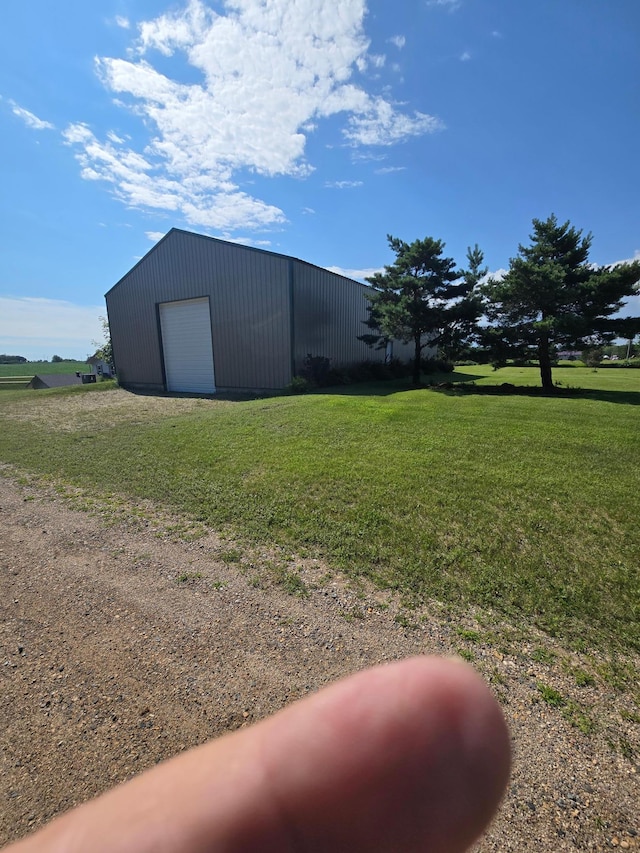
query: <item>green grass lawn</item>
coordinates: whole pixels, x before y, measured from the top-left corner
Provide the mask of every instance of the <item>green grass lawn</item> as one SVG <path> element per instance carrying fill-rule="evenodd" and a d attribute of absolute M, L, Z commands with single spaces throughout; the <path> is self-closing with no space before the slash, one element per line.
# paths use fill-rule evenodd
<path fill-rule="evenodd" d="M 8 377 L 28 377 L 29 379 L 36 374 L 56 374 L 75 373 L 76 371 L 89 372 L 90 368 L 86 363 L 77 361 L 52 362 L 29 362 L 17 364 L 0 364 L 0 379 L 5 379 Z"/>
<path fill-rule="evenodd" d="M 125 419 L 109 427 L 88 429 L 79 406 L 71 429 L 59 429 L 40 410 L 60 392 L 4 393 L 0 399 L 0 460 L 98 491 L 152 499 L 247 541 L 277 544 L 300 553 L 319 555 L 354 577 L 367 576 L 379 584 L 400 590 L 408 600 L 436 599 L 455 609 L 473 604 L 492 607 L 510 617 L 531 622 L 567 640 L 623 649 L 640 649 L 640 525 L 637 518 L 640 488 L 640 370 L 571 368 L 554 370 L 555 381 L 591 389 L 583 395 L 555 397 L 461 393 L 450 390 L 409 389 L 400 383 L 345 387 L 327 393 L 230 403 L 206 401 L 179 417 L 158 413 L 137 424 Z M 539 384 L 536 369 L 471 366 L 439 378 L 484 384 Z M 67 395 L 95 392 L 87 387 L 65 390 Z"/>
<path fill-rule="evenodd" d="M 600 367 L 595 369 L 579 365 L 553 367 L 553 380 L 561 388 L 575 388 L 599 390 L 605 393 L 613 391 L 626 391 L 640 393 L 640 369 L 634 368 Z M 479 386 L 507 382 L 519 386 L 540 386 L 540 375 L 538 367 L 506 367 L 495 371 L 486 365 L 476 365 L 457 369 L 456 374 L 464 373 L 469 375 L 468 381 L 476 381 Z"/>
<path fill-rule="evenodd" d="M 90 372 L 90 367 L 87 363 L 72 361 L 62 362 L 29 362 L 18 364 L 0 364 L 0 391 L 25 390 L 30 380 L 37 374 L 64 374 L 80 372 Z"/>

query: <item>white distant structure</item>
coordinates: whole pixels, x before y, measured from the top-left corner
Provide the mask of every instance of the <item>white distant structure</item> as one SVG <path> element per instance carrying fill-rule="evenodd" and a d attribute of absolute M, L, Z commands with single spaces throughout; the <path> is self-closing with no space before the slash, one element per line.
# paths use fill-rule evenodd
<path fill-rule="evenodd" d="M 102 359 L 96 356 L 92 356 L 87 359 L 87 363 L 90 365 L 92 373 L 109 379 L 113 374 L 110 365 Z"/>

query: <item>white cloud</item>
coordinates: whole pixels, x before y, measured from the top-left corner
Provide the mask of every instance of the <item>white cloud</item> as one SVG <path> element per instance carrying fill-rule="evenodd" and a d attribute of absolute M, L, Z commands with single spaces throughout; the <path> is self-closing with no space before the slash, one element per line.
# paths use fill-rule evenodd
<path fill-rule="evenodd" d="M 149 240 L 153 242 L 157 242 L 165 236 L 165 232 L 157 231 L 146 231 L 145 235 Z"/>
<path fill-rule="evenodd" d="M 378 169 L 374 170 L 376 174 L 383 175 L 401 171 L 406 170 L 406 166 L 388 166 L 386 167 L 382 167 Z"/>
<path fill-rule="evenodd" d="M 406 42 L 406 37 L 403 35 L 396 35 L 389 38 L 388 41 L 393 44 L 399 49 L 401 49 L 405 46 Z"/>
<path fill-rule="evenodd" d="M 629 316 L 640 316 L 640 293 L 639 295 L 631 296 L 626 299 L 623 307 L 616 316 L 626 317 Z"/>
<path fill-rule="evenodd" d="M 11 105 L 13 114 L 22 119 L 26 125 L 32 129 L 38 130 L 51 129 L 55 129 L 55 125 L 39 118 L 34 114 L 28 110 L 19 106 L 15 101 L 11 100 L 9 102 Z"/>
<path fill-rule="evenodd" d="M 124 16 L 116 16 L 115 21 L 116 25 L 121 28 L 126 29 L 130 29 L 131 24 L 129 19 Z"/>
<path fill-rule="evenodd" d="M 459 61 L 465 62 L 469 61 L 472 57 L 470 52 L 468 51 L 464 51 L 459 57 Z"/>
<path fill-rule="evenodd" d="M 630 264 L 635 262 L 640 261 L 640 250 L 635 250 L 633 257 L 625 259 L 615 261 L 607 266 L 613 267 L 617 266 L 621 264 Z"/>
<path fill-rule="evenodd" d="M 416 111 L 412 117 L 402 113 L 398 113 L 390 103 L 382 98 L 368 101 L 367 108 L 350 117 L 347 128 L 344 132 L 346 138 L 354 145 L 374 145 L 389 146 L 406 140 L 411 137 L 434 132 L 444 128 L 443 124 L 439 119 Z"/>
<path fill-rule="evenodd" d="M 145 145 L 133 147 L 111 131 L 103 141 L 82 121 L 67 127 L 65 141 L 75 147 L 83 179 L 109 182 L 114 194 L 127 205 L 179 212 L 191 224 L 220 229 L 265 228 L 287 221 L 282 210 L 244 192 L 239 182 L 249 173 L 270 177 L 281 175 L 305 177 L 314 169 L 305 156 L 306 140 L 324 118 L 345 115 L 344 138 L 349 146 L 391 145 L 441 128 L 439 120 L 422 113 L 404 114 L 393 102 L 349 82 L 357 69 L 382 65 L 385 57 L 368 54 L 369 43 L 363 29 L 367 0 L 343 0 L 337 8 L 333 0 L 223 0 L 223 13 L 217 14 L 201 0 L 189 0 L 185 7 L 140 24 L 135 49 L 128 59 L 97 57 L 96 70 L 106 89 L 143 121 L 149 135 Z M 199 82 L 186 83 L 160 72 L 153 64 L 156 53 L 168 58 L 178 53 L 200 76 Z"/>
<path fill-rule="evenodd" d="M 461 4 L 461 0 L 427 0 L 426 5 L 429 7 L 440 7 L 445 8 L 452 12 L 456 10 Z"/>
<path fill-rule="evenodd" d="M 271 240 L 259 240 L 249 237 L 237 237 L 225 235 L 224 239 L 245 246 L 250 246 L 264 248 L 271 246 Z"/>
<path fill-rule="evenodd" d="M 42 298 L 0 296 L 0 351 L 23 356 L 29 359 L 51 358 L 52 354 L 83 359 L 94 350 L 92 340 L 102 340 L 102 329 L 99 317 L 106 314 L 105 306 L 82 306 L 65 301 Z"/>
<path fill-rule="evenodd" d="M 306 215 L 312 215 L 316 213 L 316 212 L 313 208 L 309 207 L 303 207 L 302 209 L 302 213 Z"/>
<path fill-rule="evenodd" d="M 492 37 L 499 39 L 502 38 L 502 34 L 501 32 L 497 30 L 493 30 L 491 33 Z"/>
<path fill-rule="evenodd" d="M 366 278 L 370 277 L 379 272 L 384 272 L 384 268 L 375 268 L 353 269 L 342 268 L 338 266 L 329 266 L 325 268 L 330 271 L 349 278 L 362 281 L 364 282 Z"/>
<path fill-rule="evenodd" d="M 638 294 L 627 298 L 623 303 L 623 307 L 613 316 L 619 317 L 640 316 L 640 289 Z M 607 266 L 614 267 L 623 264 L 628 264 L 640 261 L 640 250 L 635 250 L 633 257 L 628 258 L 616 261 Z"/>
<path fill-rule="evenodd" d="M 508 274 L 508 270 L 504 268 L 499 268 L 494 271 L 489 271 L 481 280 L 480 278 L 480 283 L 486 283 L 490 278 L 496 281 L 500 281 Z"/>
<path fill-rule="evenodd" d="M 353 163 L 370 162 L 380 162 L 387 159 L 387 153 L 379 153 L 371 151 L 364 151 L 355 149 L 351 151 L 350 157 Z"/>
<path fill-rule="evenodd" d="M 358 180 L 340 180 L 342 181 L 325 182 L 325 187 L 328 188 L 345 189 L 358 187 L 363 185 L 363 182 Z"/>

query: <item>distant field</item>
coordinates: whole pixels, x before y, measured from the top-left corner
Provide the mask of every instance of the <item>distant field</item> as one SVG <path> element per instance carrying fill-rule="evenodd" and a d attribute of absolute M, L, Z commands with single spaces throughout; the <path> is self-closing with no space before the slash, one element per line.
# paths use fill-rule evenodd
<path fill-rule="evenodd" d="M 24 390 L 33 376 L 37 374 L 59 374 L 74 373 L 78 371 L 91 372 L 88 363 L 75 362 L 58 362 L 54 363 L 30 362 L 19 364 L 0 364 L 0 391 Z"/>
<path fill-rule="evenodd" d="M 571 396 L 498 395 L 442 389 L 411 389 L 399 382 L 340 388 L 317 394 L 236 402 L 147 398 L 115 389 L 97 396 L 91 387 L 33 394 L 7 392 L 0 396 L 0 460 L 92 490 L 92 494 L 147 498 L 245 541 L 280 545 L 293 553 L 321 556 L 356 579 L 362 576 L 399 591 L 407 601 L 437 600 L 449 609 L 486 605 L 578 645 L 593 644 L 629 650 L 640 650 L 640 526 L 637 519 L 640 488 L 640 370 L 572 368 L 554 370 L 555 381 L 590 390 Z M 539 384 L 536 369 L 471 366 L 433 379 L 457 382 Z"/>
<path fill-rule="evenodd" d="M 52 363 L 48 362 L 28 362 L 20 364 L 0 364 L 0 379 L 8 377 L 31 377 L 38 373 L 53 374 L 75 373 L 77 371 L 89 372 L 89 365 L 83 362 L 69 361 Z"/>

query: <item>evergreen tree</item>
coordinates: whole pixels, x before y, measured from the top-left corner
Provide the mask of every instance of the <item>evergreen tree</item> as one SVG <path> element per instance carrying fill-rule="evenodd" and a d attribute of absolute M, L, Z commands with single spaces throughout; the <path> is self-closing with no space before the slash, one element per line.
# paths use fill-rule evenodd
<path fill-rule="evenodd" d="M 373 286 L 368 298 L 371 302 L 367 324 L 372 332 L 359 337 L 372 346 L 384 347 L 388 340 L 395 339 L 414 344 L 413 384 L 420 385 L 420 362 L 423 349 L 428 346 L 449 345 L 472 332 L 479 314 L 479 301 L 470 297 L 473 284 L 464 277 L 464 272 L 457 269 L 454 259 L 443 256 L 444 242 L 428 237 L 410 244 L 389 235 L 388 242 L 396 257 L 393 263 L 385 267 L 385 273 L 377 273 L 366 280 Z M 482 261 L 482 254 L 476 246 L 478 261 L 477 271 Z"/>
<path fill-rule="evenodd" d="M 484 341 L 493 348 L 495 362 L 504 363 L 507 357 L 535 358 L 539 363 L 542 387 L 553 391 L 552 363 L 559 348 L 579 349 L 612 340 L 622 327 L 622 321 L 611 317 L 623 306 L 623 300 L 634 293 L 640 278 L 640 263 L 621 264 L 610 267 L 596 267 L 588 262 L 592 238 L 591 234 L 584 236 L 568 222 L 559 224 L 554 214 L 546 220 L 534 219 L 530 246 L 519 246 L 518 256 L 511 259 L 508 273 L 500 280 L 491 279 L 482 288 L 485 299 L 485 312 L 492 326 L 484 332 Z"/>

